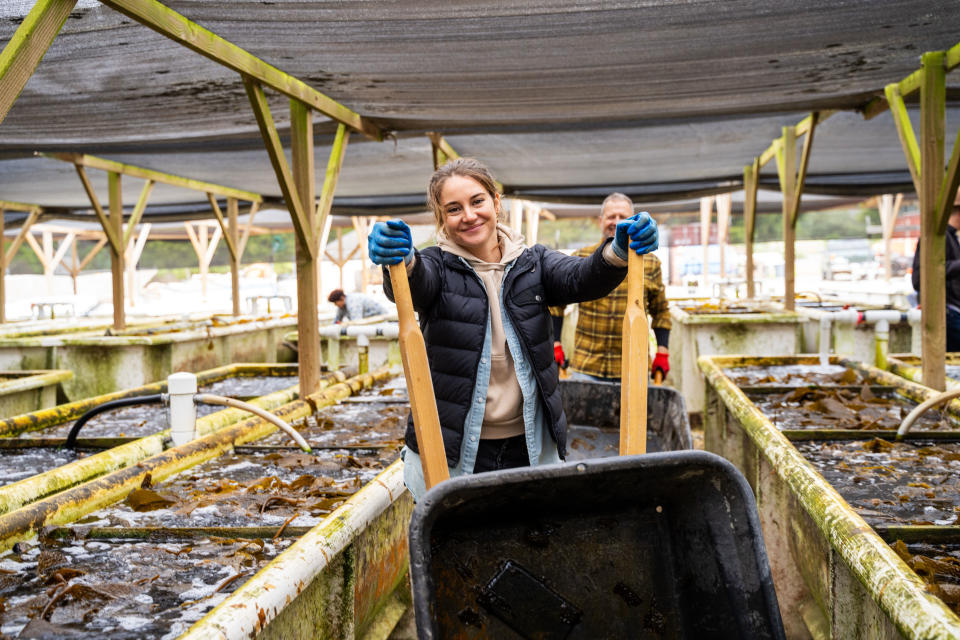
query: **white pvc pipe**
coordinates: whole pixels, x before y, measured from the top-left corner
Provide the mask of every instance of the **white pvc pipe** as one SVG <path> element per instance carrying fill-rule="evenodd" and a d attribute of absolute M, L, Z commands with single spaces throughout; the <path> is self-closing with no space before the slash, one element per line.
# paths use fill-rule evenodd
<path fill-rule="evenodd" d="M 174 445 L 179 446 L 196 438 L 196 406 L 193 399 L 198 390 L 197 375 L 187 372 L 178 372 L 168 376 L 167 383 L 169 402 L 169 420 L 171 435 Z"/>
<path fill-rule="evenodd" d="M 944 402 L 960 396 L 960 386 L 940 393 L 920 404 L 907 415 L 899 427 L 897 434 L 897 439 L 902 439 L 909 431 L 912 425 L 924 412 L 933 407 Z"/>
<path fill-rule="evenodd" d="M 396 323 L 380 323 L 382 324 L 364 325 L 328 325 L 319 327 L 319 333 L 320 337 L 339 339 L 347 337 L 357 337 L 362 335 L 371 338 L 379 338 L 394 339 L 399 337 L 399 325 Z"/>
<path fill-rule="evenodd" d="M 304 452 L 311 453 L 312 449 L 303 437 L 289 424 L 277 416 L 255 405 L 232 398 L 206 393 L 201 393 L 193 396 L 193 400 L 198 403 L 202 403 L 226 406 L 245 410 L 270 422 L 289 435 Z"/>

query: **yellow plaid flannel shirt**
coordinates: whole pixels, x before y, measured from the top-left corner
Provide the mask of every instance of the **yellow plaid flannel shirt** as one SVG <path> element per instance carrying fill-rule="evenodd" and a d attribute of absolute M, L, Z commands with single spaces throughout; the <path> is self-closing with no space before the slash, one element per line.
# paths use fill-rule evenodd
<path fill-rule="evenodd" d="M 627 298 L 627 282 L 626 278 L 617 288 L 605 297 L 579 304 L 579 315 L 575 332 L 574 351 L 570 358 L 570 365 L 573 370 L 590 375 L 619 379 L 621 375 L 622 330 Z M 672 326 L 659 260 L 654 254 L 645 254 L 643 258 L 645 303 L 647 312 L 652 318 L 651 327 L 669 330 Z M 592 254 L 599 247 L 598 243 L 575 251 L 573 255 L 584 257 Z M 563 316 L 563 307 L 552 307 L 550 311 L 553 316 Z"/>

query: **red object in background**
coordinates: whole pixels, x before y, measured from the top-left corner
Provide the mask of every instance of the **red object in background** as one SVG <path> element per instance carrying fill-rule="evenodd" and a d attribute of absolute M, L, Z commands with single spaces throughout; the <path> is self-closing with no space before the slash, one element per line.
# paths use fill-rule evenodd
<path fill-rule="evenodd" d="M 670 369 L 669 363 L 668 354 L 658 352 L 655 356 L 651 368 L 651 375 L 653 375 L 658 369 L 662 371 L 663 376 L 665 378 Z"/>

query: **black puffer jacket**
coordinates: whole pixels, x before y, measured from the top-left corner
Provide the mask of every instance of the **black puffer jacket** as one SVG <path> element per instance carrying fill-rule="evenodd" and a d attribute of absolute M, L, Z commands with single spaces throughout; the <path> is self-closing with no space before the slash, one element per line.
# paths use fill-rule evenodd
<path fill-rule="evenodd" d="M 427 351 L 448 464 L 452 467 L 459 463 L 465 420 L 470 407 L 489 316 L 489 304 L 486 291 L 480 278 L 464 260 L 437 247 L 431 247 L 416 253 L 416 262 L 409 278 L 414 309 L 418 312 Z M 562 459 L 566 453 L 566 424 L 558 384 L 558 371 L 553 352 L 553 329 L 547 306 L 564 305 L 599 298 L 613 290 L 624 279 L 627 269 L 609 265 L 601 256 L 605 242 L 588 258 L 571 257 L 539 245 L 525 249 L 505 276 L 502 287 L 503 306 L 516 330 L 524 352 L 536 374 L 540 399 L 545 410 L 545 417 Z M 419 453 L 411 416 L 408 420 L 405 439 L 407 446 Z M 384 288 L 388 299 L 394 300 L 388 271 L 384 268 Z"/>

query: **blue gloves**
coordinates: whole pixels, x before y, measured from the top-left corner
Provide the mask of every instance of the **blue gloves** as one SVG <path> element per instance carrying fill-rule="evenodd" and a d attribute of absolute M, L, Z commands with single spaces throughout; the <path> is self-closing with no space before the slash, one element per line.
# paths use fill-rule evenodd
<path fill-rule="evenodd" d="M 377 265 L 389 265 L 398 264 L 402 261 L 408 262 L 413 257 L 413 248 L 411 232 L 407 224 L 397 218 L 386 222 L 376 222 L 368 238 L 368 250 L 371 260 Z"/>
<path fill-rule="evenodd" d="M 627 259 L 627 247 L 629 239 L 629 248 L 635 250 L 638 255 L 649 253 L 658 248 L 658 229 L 655 220 L 646 212 L 640 212 L 618 223 L 616 229 L 613 245 L 613 249 L 617 256 L 625 260 Z"/>

